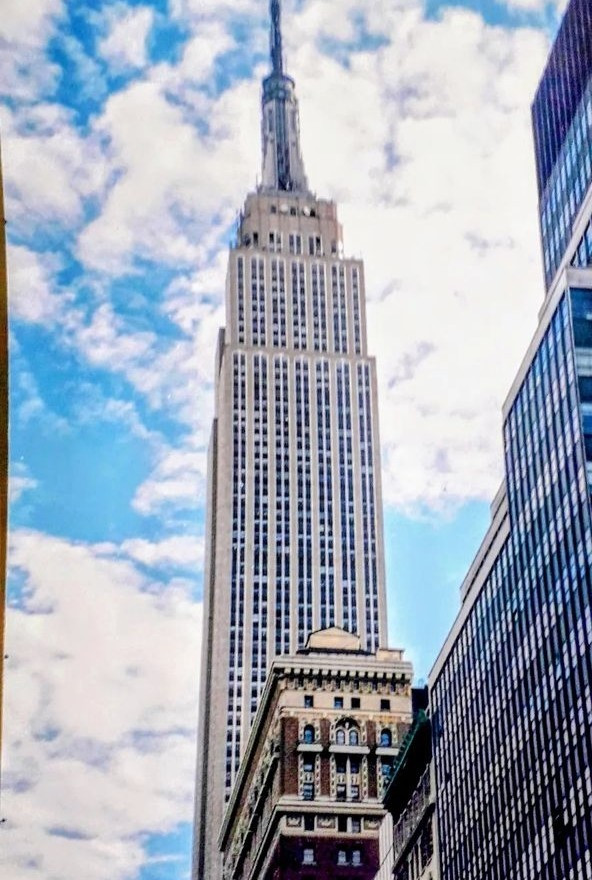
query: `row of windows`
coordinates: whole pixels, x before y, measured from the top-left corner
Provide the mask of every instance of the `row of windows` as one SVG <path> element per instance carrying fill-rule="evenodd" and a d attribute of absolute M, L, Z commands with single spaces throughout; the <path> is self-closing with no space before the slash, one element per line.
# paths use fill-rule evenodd
<path fill-rule="evenodd" d="M 361 354 L 363 349 L 362 325 L 362 297 L 359 268 L 352 265 L 347 272 L 343 264 L 333 264 L 331 268 L 331 301 L 327 302 L 326 264 L 316 262 L 309 265 L 300 260 L 287 261 L 275 257 L 268 259 L 253 257 L 245 262 L 244 256 L 238 255 L 236 259 L 236 299 L 233 305 L 233 336 L 241 344 L 308 349 Z M 288 294 L 287 287 L 288 278 L 291 286 Z"/>
<path fill-rule="evenodd" d="M 354 848 L 352 849 L 338 848 L 335 853 L 334 863 L 339 866 L 351 865 L 357 867 L 362 865 L 362 850 Z M 304 847 L 302 853 L 302 864 L 311 866 L 316 864 L 316 851 L 314 847 Z"/>

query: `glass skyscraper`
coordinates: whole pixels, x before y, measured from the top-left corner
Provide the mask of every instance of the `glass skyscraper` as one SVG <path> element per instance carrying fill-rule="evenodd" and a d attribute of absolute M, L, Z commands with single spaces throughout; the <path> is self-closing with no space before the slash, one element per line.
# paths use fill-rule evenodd
<path fill-rule="evenodd" d="M 504 406 L 505 480 L 493 504 L 491 525 L 462 587 L 462 607 L 430 676 L 441 880 L 589 880 L 592 876 L 592 610 L 592 517 L 590 497 L 592 482 L 592 267 L 592 249 L 587 249 L 592 212 L 592 7 L 587 0 L 571 0 L 533 103 L 533 114 L 546 292 L 536 332 Z"/>
<path fill-rule="evenodd" d="M 335 203 L 317 198 L 309 188 L 300 149 L 298 105 L 293 81 L 284 71 L 279 0 L 271 0 L 271 72 L 263 84 L 262 113 L 263 170 L 261 186 L 247 197 L 229 257 L 226 296 L 226 328 L 220 332 L 216 369 L 216 410 L 210 446 L 203 655 L 197 778 L 194 878 L 214 880 L 222 876 L 216 839 L 272 659 L 277 655 L 297 652 L 314 630 L 337 626 L 360 636 L 363 649 L 374 653 L 386 640 L 386 624 L 380 470 L 375 361 L 367 352 L 363 263 L 345 257 Z"/>

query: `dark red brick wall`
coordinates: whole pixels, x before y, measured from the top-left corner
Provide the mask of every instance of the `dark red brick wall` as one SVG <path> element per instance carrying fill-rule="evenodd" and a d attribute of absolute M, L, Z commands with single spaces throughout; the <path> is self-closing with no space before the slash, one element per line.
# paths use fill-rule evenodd
<path fill-rule="evenodd" d="M 355 875 L 356 880 L 373 880 L 379 868 L 379 847 L 378 838 L 365 838 L 352 842 L 352 838 L 342 839 L 338 837 L 317 837 L 304 835 L 292 837 L 281 837 L 271 866 L 264 880 L 335 880 L 349 880 Z M 358 866 L 347 865 L 337 866 L 337 851 L 342 848 L 350 851 L 354 848 L 360 849 L 362 854 L 362 864 Z M 316 865 L 302 865 L 303 850 L 307 847 L 313 847 L 315 852 Z"/>
<path fill-rule="evenodd" d="M 298 754 L 297 748 L 298 744 L 298 730 L 299 726 L 297 718 L 284 718 L 282 722 L 281 765 L 281 776 L 282 780 L 281 793 L 289 795 L 298 795 L 299 783 L 299 777 Z"/>
<path fill-rule="evenodd" d="M 330 778 L 330 757 L 324 752 L 321 756 L 321 796 L 330 796 Z M 322 745 L 326 748 L 329 744 L 330 738 L 330 721 L 327 719 L 321 719 L 320 725 L 321 741 Z"/>

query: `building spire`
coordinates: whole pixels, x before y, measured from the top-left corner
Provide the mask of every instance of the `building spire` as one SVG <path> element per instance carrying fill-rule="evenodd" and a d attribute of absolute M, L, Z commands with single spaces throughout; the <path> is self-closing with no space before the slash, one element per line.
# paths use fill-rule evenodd
<path fill-rule="evenodd" d="M 283 52 L 281 26 L 281 11 L 280 0 L 271 0 L 271 31 L 270 35 L 271 55 L 273 74 L 277 76 L 283 76 Z"/>
<path fill-rule="evenodd" d="M 300 193 L 309 193 L 300 147 L 299 113 L 295 90 L 294 80 L 284 72 L 283 45 L 281 25 L 281 0 L 270 0 L 270 14 L 271 20 L 270 43 L 272 70 L 269 76 L 263 81 L 262 124 L 263 166 L 261 191 L 282 191 Z"/>

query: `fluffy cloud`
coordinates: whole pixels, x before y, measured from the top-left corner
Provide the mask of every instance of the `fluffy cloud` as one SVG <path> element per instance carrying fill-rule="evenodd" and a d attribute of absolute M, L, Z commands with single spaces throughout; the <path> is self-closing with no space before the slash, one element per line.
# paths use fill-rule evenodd
<path fill-rule="evenodd" d="M 407 508 L 425 504 L 438 508 L 451 502 L 492 496 L 502 473 L 500 407 L 528 341 L 542 294 L 529 111 L 529 103 L 544 62 L 547 44 L 541 32 L 525 28 L 514 30 L 486 26 L 480 17 L 465 10 L 446 10 L 439 20 L 423 20 L 414 4 L 373 5 L 364 29 L 385 38 L 382 48 L 369 52 L 354 28 L 356 4 L 351 0 L 350 29 L 344 27 L 340 40 L 358 40 L 358 48 L 343 63 L 314 48 L 314 29 L 328 27 L 328 9 L 322 4 L 306 3 L 297 19 L 292 46 L 293 68 L 302 98 L 304 152 L 313 186 L 338 198 L 347 239 L 346 250 L 365 256 L 369 298 L 368 313 L 370 347 L 378 357 L 385 492 L 387 503 Z"/>
<path fill-rule="evenodd" d="M 151 8 L 139 6 L 131 8 L 122 2 L 108 8 L 105 17 L 105 26 L 108 32 L 99 44 L 99 52 L 110 64 L 115 69 L 140 68 L 144 66 L 147 60 L 146 47 L 147 40 L 154 21 L 154 12 Z"/>
<path fill-rule="evenodd" d="M 181 448 L 166 448 L 161 451 L 159 458 L 151 475 L 138 489 L 132 502 L 135 509 L 144 515 L 160 513 L 172 510 L 189 510 L 194 508 L 197 503 L 205 504 L 205 490 L 207 471 L 207 455 L 205 449 L 192 447 Z"/>
<path fill-rule="evenodd" d="M 3 0 L 2 33 L 0 40 L 0 94 L 15 99 L 33 100 L 53 87 L 58 75 L 58 68 L 47 60 L 46 45 L 50 37 L 54 34 L 57 22 L 63 14 L 64 8 L 62 0 Z"/>
<path fill-rule="evenodd" d="M 120 549 L 133 559 L 148 566 L 171 565 L 178 567 L 188 568 L 198 571 L 203 566 L 204 550 L 203 540 L 194 535 L 178 535 L 154 542 L 143 539 L 134 539 L 123 542 Z"/>
<path fill-rule="evenodd" d="M 182 105 L 167 99 L 165 83 L 154 81 L 135 82 L 126 89 L 110 98 L 95 126 L 97 133 L 108 142 L 114 181 L 100 214 L 80 235 L 79 256 L 90 268 L 118 273 L 136 256 L 164 261 L 172 265 L 190 266 L 202 263 L 220 243 L 233 219 L 244 168 L 255 167 L 254 161 L 243 161 L 242 155 L 254 160 L 253 140 L 245 137 L 245 120 L 250 117 L 257 90 L 250 84 L 243 84 L 216 100 L 208 100 L 202 109 L 209 130 L 201 134 Z"/>
<path fill-rule="evenodd" d="M 10 222 L 10 232 L 30 236 L 34 233 L 37 224 L 54 224 L 58 222 L 71 227 L 83 220 L 85 198 L 100 197 L 106 182 L 108 171 L 98 140 L 92 136 L 85 137 L 77 130 L 72 112 L 54 103 L 42 102 L 33 106 L 23 105 L 13 110 L 3 107 L 3 162 L 6 179 L 6 212 Z"/>
<path fill-rule="evenodd" d="M 10 245 L 8 249 L 8 276 L 9 280 L 11 317 L 29 323 L 51 324 L 58 318 L 63 304 L 62 299 L 51 292 L 51 277 L 54 261 L 23 246 Z"/>
<path fill-rule="evenodd" d="M 17 532 L 12 538 L 11 565 L 23 580 L 22 598 L 9 612 L 7 649 L 10 656 L 6 697 L 6 763 L 4 769 L 4 860 L 8 856 L 8 872 L 13 880 L 34 880 L 80 876 L 93 880 L 122 880 L 134 873 L 143 859 L 141 834 L 166 832 L 191 817 L 196 715 L 196 680 L 200 611 L 185 592 L 173 586 L 168 589 L 146 580 L 133 564 L 108 548 L 77 544 L 39 533 Z"/>

